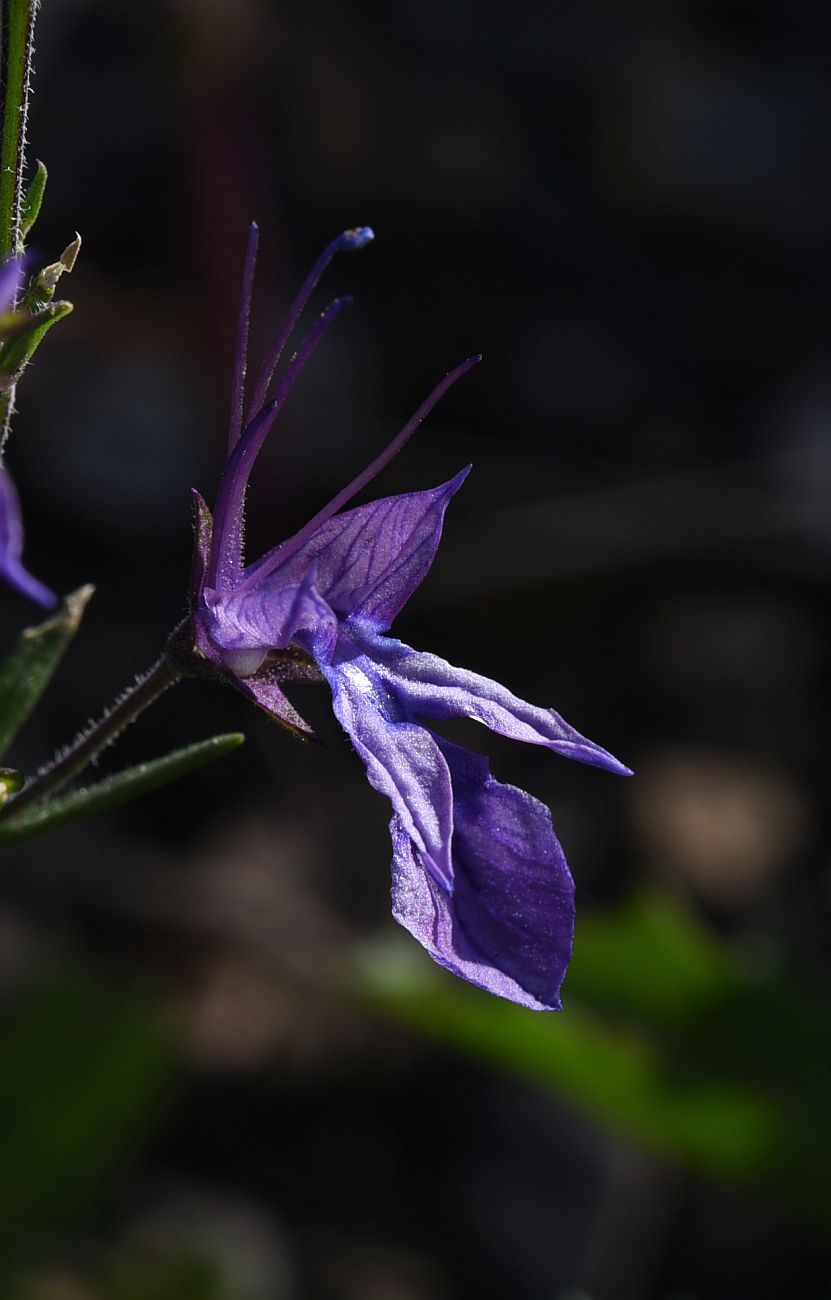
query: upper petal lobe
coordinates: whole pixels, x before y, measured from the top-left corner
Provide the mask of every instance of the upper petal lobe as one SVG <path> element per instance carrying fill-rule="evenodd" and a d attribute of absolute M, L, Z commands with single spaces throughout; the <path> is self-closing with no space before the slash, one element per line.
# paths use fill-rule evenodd
<path fill-rule="evenodd" d="M 438 549 L 446 506 L 467 477 L 467 468 L 448 482 L 434 489 L 384 498 L 348 511 L 327 521 L 283 566 L 272 567 L 279 556 L 279 548 L 248 569 L 239 590 L 243 594 L 297 582 L 312 565 L 316 566 L 316 585 L 320 594 L 341 619 L 356 615 L 378 630 L 387 628 L 427 574 Z M 259 563 L 264 576 L 259 577 Z"/>

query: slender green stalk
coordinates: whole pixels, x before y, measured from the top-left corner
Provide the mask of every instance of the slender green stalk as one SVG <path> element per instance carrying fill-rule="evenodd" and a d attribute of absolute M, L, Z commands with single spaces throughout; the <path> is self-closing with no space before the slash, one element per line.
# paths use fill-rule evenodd
<path fill-rule="evenodd" d="M 26 131 L 32 70 L 34 25 L 40 0 L 0 0 L 0 262 L 23 251 L 24 182 Z M 14 381 L 0 396 L 0 456 L 8 438 L 11 416 L 14 409 L 15 385 Z"/>
<path fill-rule="evenodd" d="M 0 258 L 4 259 L 22 251 L 21 217 L 23 204 L 26 132 L 32 65 L 34 24 L 39 0 L 0 0 L 0 104 L 2 137 L 0 141 Z"/>
<path fill-rule="evenodd" d="M 100 719 L 79 735 L 73 743 L 61 753 L 0 810 L 0 821 L 17 816 L 23 809 L 42 800 L 65 785 L 77 775 L 135 719 L 167 689 L 181 679 L 183 673 L 164 655 L 153 667 L 107 709 Z"/>

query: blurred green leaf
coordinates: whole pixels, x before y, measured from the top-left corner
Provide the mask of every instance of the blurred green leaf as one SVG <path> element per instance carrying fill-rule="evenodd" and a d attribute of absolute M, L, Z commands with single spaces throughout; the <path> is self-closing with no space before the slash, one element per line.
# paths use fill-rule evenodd
<path fill-rule="evenodd" d="M 209 1261 L 192 1258 L 180 1258 L 143 1262 L 127 1262 L 118 1269 L 116 1278 L 105 1290 L 107 1300 L 230 1300 L 230 1294 L 216 1265 Z"/>
<path fill-rule="evenodd" d="M 747 984 L 744 972 L 702 925 L 670 898 L 649 894 L 635 896 L 620 908 L 608 913 L 581 913 L 578 935 L 566 985 L 569 997 L 576 995 L 596 1008 L 626 1013 L 660 1024 L 679 1025 L 734 996 Z"/>
<path fill-rule="evenodd" d="M 77 631 L 86 606 L 94 590 L 92 586 L 85 586 L 68 596 L 57 613 L 38 626 L 25 629 L 11 652 L 0 665 L 0 758 L 4 754 L 42 695 L 63 655 Z"/>
<path fill-rule="evenodd" d="M 110 810 L 162 786 L 238 748 L 245 740 L 243 733 L 227 733 L 184 747 L 161 758 L 137 765 L 93 785 L 43 803 L 30 805 L 15 820 L 12 803 L 7 819 L 0 823 L 0 846 L 12 844 L 24 839 L 53 830 L 70 822 Z"/>
<path fill-rule="evenodd" d="M 22 774 L 15 769 L 7 767 L 0 767 L 0 808 L 5 804 L 9 796 L 20 791 L 24 785 L 25 779 Z"/>
<path fill-rule="evenodd" d="M 30 990 L 0 1023 L 0 1275 L 85 1217 L 108 1184 L 114 1168 L 136 1142 L 157 1110 L 168 1074 L 168 1051 L 159 1024 L 137 997 L 115 993 L 110 983 L 65 973 Z"/>
<path fill-rule="evenodd" d="M 195 1257 L 183 1250 L 173 1253 L 153 1251 L 149 1259 L 145 1252 L 137 1253 L 129 1248 L 112 1258 L 110 1251 L 104 1269 L 96 1270 L 92 1276 L 69 1274 L 56 1280 L 53 1273 L 27 1272 L 15 1279 L 9 1300 L 89 1300 L 236 1300 L 243 1299 L 228 1289 L 221 1269 L 210 1260 Z"/>
<path fill-rule="evenodd" d="M 21 210 L 20 236 L 24 242 L 33 227 L 39 215 L 48 177 L 47 169 L 39 159 L 36 164 L 36 171 L 29 184 L 24 197 Z"/>
<path fill-rule="evenodd" d="M 682 1083 L 671 1075 L 656 1045 L 632 1030 L 612 1026 L 570 997 L 565 1013 L 535 1013 L 494 998 L 428 968 L 425 961 L 403 963 L 378 952 L 361 963 L 361 989 L 376 1005 L 445 1044 L 572 1098 L 577 1105 L 639 1140 L 682 1159 L 701 1170 L 720 1175 L 751 1176 L 764 1169 L 783 1140 L 779 1116 L 765 1098 L 738 1084 L 717 1082 Z"/>

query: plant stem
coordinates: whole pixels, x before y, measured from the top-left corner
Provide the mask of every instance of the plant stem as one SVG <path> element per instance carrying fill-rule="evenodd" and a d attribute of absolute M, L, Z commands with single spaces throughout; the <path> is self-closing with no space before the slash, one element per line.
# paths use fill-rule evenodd
<path fill-rule="evenodd" d="M 32 64 L 34 24 L 39 0 L 0 0 L 0 111 L 2 115 L 0 147 L 0 257 L 4 260 L 10 256 L 22 252 L 21 215 L 23 201 L 26 131 Z"/>
<path fill-rule="evenodd" d="M 167 689 L 182 678 L 182 673 L 164 654 L 153 667 L 107 709 L 99 720 L 79 735 L 72 745 L 60 754 L 0 810 L 0 821 L 12 818 L 25 808 L 42 800 L 66 784 L 82 771 L 102 750 L 114 741 L 129 724 Z"/>
<path fill-rule="evenodd" d="M 34 26 L 39 0 L 0 0 L 0 262 L 23 252 L 22 216 L 24 203 L 24 183 L 26 130 L 32 70 Z M 7 440 L 13 411 L 16 385 L 12 383 L 0 396 L 0 457 Z"/>

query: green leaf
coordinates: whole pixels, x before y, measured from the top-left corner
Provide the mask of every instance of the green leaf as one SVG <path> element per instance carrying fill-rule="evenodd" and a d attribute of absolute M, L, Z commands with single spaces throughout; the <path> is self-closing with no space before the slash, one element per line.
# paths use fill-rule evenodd
<path fill-rule="evenodd" d="M 0 847 L 49 831 L 73 821 L 113 809 L 146 793 L 166 784 L 235 749 L 245 741 L 242 733 L 227 733 L 180 749 L 161 758 L 137 765 L 91 786 L 40 804 L 30 805 L 15 821 L 12 803 L 5 819 L 0 824 Z"/>
<path fill-rule="evenodd" d="M 576 995 L 599 1009 L 633 1014 L 655 1024 L 676 1026 L 700 1015 L 706 1009 L 719 1006 L 746 986 L 745 974 L 702 924 L 669 897 L 650 894 L 633 897 L 621 907 L 609 912 L 582 912 L 567 983 L 568 995 Z"/>
<path fill-rule="evenodd" d="M 0 1153 L 0 1273 L 28 1256 L 37 1258 L 54 1237 L 85 1219 L 107 1188 L 118 1165 L 141 1138 L 158 1111 L 169 1076 L 169 1049 L 160 1024 L 143 1002 L 132 993 L 114 990 L 110 978 L 93 980 L 78 971 L 64 969 L 24 993 L 0 1020 Z"/>
<path fill-rule="evenodd" d="M 360 965 L 361 989 L 376 1005 L 452 1048 L 567 1096 L 582 1109 L 640 1141 L 710 1173 L 750 1178 L 764 1170 L 783 1143 L 783 1126 L 779 1114 L 765 1098 L 739 1084 L 723 1080 L 690 1082 L 675 1080 L 654 1043 L 626 1028 L 614 1027 L 571 998 L 564 1013 L 534 1013 L 492 997 L 427 967 L 418 955 L 406 963 L 377 951 Z"/>
<path fill-rule="evenodd" d="M 39 216 L 48 176 L 47 170 L 44 164 L 38 159 L 35 173 L 28 187 L 22 203 L 20 225 L 20 237 L 24 242 Z"/>
<path fill-rule="evenodd" d="M 13 650 L 0 665 L 0 758 L 4 754 L 41 697 L 65 651 L 75 635 L 87 604 L 94 591 L 93 586 L 85 586 L 68 596 L 57 613 L 38 626 L 25 629 Z"/>
<path fill-rule="evenodd" d="M 18 310 L 3 312 L 0 316 L 0 343 L 6 343 L 22 334 L 28 329 L 31 318 L 29 312 Z"/>
<path fill-rule="evenodd" d="M 59 321 L 72 312 L 73 304 L 64 300 L 50 303 L 34 314 L 12 339 L 8 340 L 0 357 L 0 377 L 3 387 L 7 388 L 15 382 L 31 359 L 48 331 Z"/>

